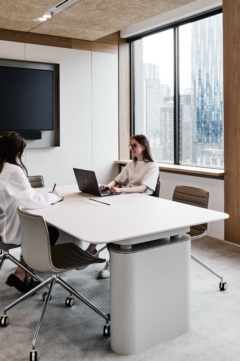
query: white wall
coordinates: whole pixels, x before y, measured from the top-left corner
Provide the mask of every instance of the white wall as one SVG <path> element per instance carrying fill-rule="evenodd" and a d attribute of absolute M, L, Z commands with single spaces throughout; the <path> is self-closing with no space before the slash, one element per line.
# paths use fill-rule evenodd
<path fill-rule="evenodd" d="M 0 58 L 56 63 L 60 64 L 60 147 L 39 149 L 27 149 L 25 162 L 28 169 L 29 175 L 39 174 L 43 175 L 46 185 L 61 184 L 74 184 L 75 180 L 72 167 L 96 170 L 97 177 L 100 183 L 108 182 L 117 172 L 117 167 L 114 163 L 118 156 L 118 55 L 102 53 L 28 44 L 0 41 Z"/>
<path fill-rule="evenodd" d="M 173 192 L 176 185 L 187 185 L 195 187 L 203 188 L 209 190 L 210 194 L 209 205 L 209 209 L 224 212 L 224 181 L 209 178 L 197 177 L 186 175 L 175 174 L 171 173 L 161 172 L 161 184 L 160 197 L 167 199 L 172 199 Z M 209 223 L 209 235 L 224 241 L 224 221 L 218 221 L 220 222 Z"/>
<path fill-rule="evenodd" d="M 116 69 L 116 64 L 109 60 L 109 55 L 100 53 L 92 53 L 92 101 L 94 106 L 92 110 L 93 126 L 92 130 L 93 150 L 93 169 L 97 172 L 99 179 L 107 179 L 112 180 L 116 175 L 118 170 L 116 166 L 112 168 L 113 154 L 114 156 L 114 162 L 118 157 L 118 118 L 116 111 L 118 108 L 118 97 L 116 96 L 116 92 L 111 92 L 113 87 L 112 86 L 113 79 L 112 78 L 114 75 L 114 80 L 118 87 L 118 69 Z"/>

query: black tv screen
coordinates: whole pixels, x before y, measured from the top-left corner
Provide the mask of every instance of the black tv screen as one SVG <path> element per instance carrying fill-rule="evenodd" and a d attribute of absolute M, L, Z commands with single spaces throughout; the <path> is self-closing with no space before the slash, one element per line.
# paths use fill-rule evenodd
<path fill-rule="evenodd" d="M 55 92 L 55 82 L 54 65 L 50 64 L 15 61 L 7 61 L 2 59 L 0 63 L 0 131 L 41 131 L 54 129 L 55 103 L 57 98 Z"/>

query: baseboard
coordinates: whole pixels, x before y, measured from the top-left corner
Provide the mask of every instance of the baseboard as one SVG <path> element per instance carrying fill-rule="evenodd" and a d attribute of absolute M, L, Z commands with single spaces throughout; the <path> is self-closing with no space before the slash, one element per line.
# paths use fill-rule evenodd
<path fill-rule="evenodd" d="M 214 238 L 221 241 L 224 241 L 224 238 L 221 236 L 208 232 L 207 236 Z"/>

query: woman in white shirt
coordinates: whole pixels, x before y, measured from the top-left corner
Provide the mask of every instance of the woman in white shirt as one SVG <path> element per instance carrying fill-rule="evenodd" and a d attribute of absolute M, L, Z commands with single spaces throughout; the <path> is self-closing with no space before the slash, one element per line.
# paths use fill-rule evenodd
<path fill-rule="evenodd" d="M 2 243 L 11 244 L 21 244 L 20 227 L 20 223 L 16 208 L 20 205 L 26 208 L 31 209 L 43 208 L 48 206 L 58 200 L 57 192 L 55 191 L 45 194 L 36 192 L 36 190 L 31 187 L 27 177 L 27 170 L 22 162 L 22 158 L 26 145 L 26 141 L 18 134 L 14 132 L 6 132 L 0 140 L 0 207 L 6 217 L 0 220 L 0 235 Z M 26 293 L 38 284 L 23 270 L 18 266 L 14 273 L 9 276 L 6 282 L 6 285 L 13 286 L 21 292 Z M 53 244 L 55 244 L 59 235 L 58 230 L 53 227 L 49 228 L 49 234 Z M 27 266 L 21 255 L 20 262 L 26 266 Z"/>
<path fill-rule="evenodd" d="M 159 173 L 159 167 L 154 161 L 152 157 L 149 142 L 145 135 L 139 134 L 141 135 L 135 135 L 131 137 L 129 146 L 132 152 L 133 160 L 126 165 L 118 176 L 112 181 L 106 185 L 100 185 L 100 189 L 109 189 L 113 193 L 142 193 L 147 195 L 151 195 L 155 189 Z M 99 272 L 98 278 L 106 278 L 110 276 L 109 262 L 107 262 L 105 268 Z M 94 244 L 90 244 L 87 250 L 89 252 L 92 254 L 97 254 L 95 247 L 97 246 Z M 116 186 L 118 185 L 122 186 L 119 188 Z"/>

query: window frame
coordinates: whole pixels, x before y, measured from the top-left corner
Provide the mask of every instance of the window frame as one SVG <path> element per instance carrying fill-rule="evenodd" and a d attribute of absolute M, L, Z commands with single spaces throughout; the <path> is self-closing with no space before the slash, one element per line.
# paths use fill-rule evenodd
<path fill-rule="evenodd" d="M 130 101 L 130 134 L 132 137 L 135 133 L 135 99 L 134 66 L 135 62 L 133 46 L 134 41 L 139 40 L 147 36 L 153 35 L 157 33 L 171 29 L 173 29 L 173 33 L 174 59 L 173 58 L 174 67 L 174 111 L 174 161 L 173 165 L 177 165 L 185 167 L 194 167 L 180 164 L 180 100 L 179 80 L 180 76 L 179 71 L 179 27 L 183 25 L 187 24 L 207 18 L 216 15 L 223 13 L 222 6 L 210 10 L 203 13 L 186 18 L 154 29 L 155 30 L 150 30 L 129 38 L 127 40 L 130 44 L 130 92 L 131 96 Z M 209 168 L 209 170 L 214 169 L 222 170 L 218 168 Z"/>

